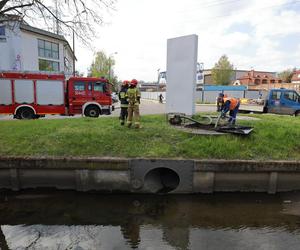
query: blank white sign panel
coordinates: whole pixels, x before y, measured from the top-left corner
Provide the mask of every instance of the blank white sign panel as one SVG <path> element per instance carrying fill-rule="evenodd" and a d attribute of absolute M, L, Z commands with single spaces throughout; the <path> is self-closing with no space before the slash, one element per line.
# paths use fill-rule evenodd
<path fill-rule="evenodd" d="M 176 38 L 168 39 L 167 44 L 167 80 L 166 103 L 166 107 L 167 113 L 176 112 L 184 113 L 187 115 L 193 115 L 195 112 L 195 100 L 196 78 L 196 73 L 198 46 L 198 35 L 190 35 Z"/>

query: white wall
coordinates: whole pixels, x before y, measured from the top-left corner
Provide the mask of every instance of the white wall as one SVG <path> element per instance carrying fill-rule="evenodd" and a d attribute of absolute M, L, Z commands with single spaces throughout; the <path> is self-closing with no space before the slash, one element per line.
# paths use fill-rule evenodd
<path fill-rule="evenodd" d="M 6 34 L 6 41 L 1 41 L 0 44 L 0 70 L 20 70 L 21 67 L 20 62 L 22 56 L 21 55 L 21 41 L 20 30 L 18 25 L 15 25 L 13 30 L 7 27 L 8 26 L 7 24 L 5 30 Z"/>
<path fill-rule="evenodd" d="M 51 60 L 59 62 L 60 71 L 62 72 L 65 71 L 64 57 L 67 57 L 71 64 L 70 71 L 65 73 L 68 74 L 73 72 L 73 68 L 72 55 L 70 49 L 67 48 L 64 41 L 61 41 L 56 39 L 26 31 L 20 29 L 18 25 L 15 25 L 13 32 L 10 28 L 6 28 L 6 42 L 0 41 L 0 70 L 29 71 L 39 71 L 38 52 L 38 39 L 41 39 L 59 44 L 59 60 L 49 59 Z"/>
<path fill-rule="evenodd" d="M 23 32 L 21 32 L 22 44 L 22 70 L 31 71 L 37 71 L 39 70 L 38 57 L 38 44 L 37 37 L 29 33 Z"/>
<path fill-rule="evenodd" d="M 191 35 L 170 39 L 168 39 L 167 44 L 167 88 L 166 95 L 167 99 L 166 106 L 167 113 L 176 112 L 184 113 L 187 115 L 193 115 L 195 112 L 195 103 L 196 75 L 198 43 L 198 35 Z"/>
<path fill-rule="evenodd" d="M 57 60 L 46 58 L 41 58 L 47 60 L 55 61 L 59 62 L 60 71 L 64 71 L 64 50 L 63 46 L 64 42 L 59 40 L 44 36 L 32 33 L 31 32 L 21 31 L 22 43 L 23 65 L 23 70 L 34 71 L 39 71 L 38 54 L 38 39 L 46 40 L 47 41 L 57 43 L 59 44 L 59 60 Z"/>

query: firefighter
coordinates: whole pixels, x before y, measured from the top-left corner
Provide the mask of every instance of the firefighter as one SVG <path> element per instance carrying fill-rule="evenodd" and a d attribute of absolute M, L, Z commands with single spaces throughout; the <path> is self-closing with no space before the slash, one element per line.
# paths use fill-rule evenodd
<path fill-rule="evenodd" d="M 136 79 L 132 79 L 131 81 L 126 95 L 128 103 L 128 111 L 127 126 L 130 127 L 132 126 L 133 117 L 134 115 L 134 122 L 135 128 L 140 128 L 140 116 L 139 112 L 140 96 L 140 92 L 137 87 L 138 82 Z"/>
<path fill-rule="evenodd" d="M 221 116 L 221 117 L 225 117 L 227 112 L 229 111 L 229 117 L 230 115 L 229 121 L 228 119 L 230 125 L 235 125 L 236 119 L 237 114 L 239 109 L 240 103 L 239 99 L 229 97 L 225 97 L 222 93 L 218 96 L 222 99 Z"/>
<path fill-rule="evenodd" d="M 121 89 L 118 96 L 119 96 L 120 104 L 121 108 L 120 115 L 119 120 L 120 118 L 120 124 L 123 125 L 125 124 L 128 114 L 128 102 L 126 96 L 129 85 L 130 82 L 128 80 L 124 80 L 122 84 Z"/>

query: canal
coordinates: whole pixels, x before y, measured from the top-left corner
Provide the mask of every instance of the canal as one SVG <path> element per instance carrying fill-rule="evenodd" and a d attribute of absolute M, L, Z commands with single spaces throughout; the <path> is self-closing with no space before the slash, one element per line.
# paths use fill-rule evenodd
<path fill-rule="evenodd" d="M 205 195 L 125 195 L 71 192 L 45 191 L 25 191 L 16 193 L 12 192 L 0 193 L 0 249 L 141 249 L 220 249 L 225 250 L 246 249 L 270 249 L 274 250 L 281 249 L 290 250 L 300 249 L 300 193 L 283 193 L 274 195 L 247 193 L 232 194 L 228 193 Z"/>

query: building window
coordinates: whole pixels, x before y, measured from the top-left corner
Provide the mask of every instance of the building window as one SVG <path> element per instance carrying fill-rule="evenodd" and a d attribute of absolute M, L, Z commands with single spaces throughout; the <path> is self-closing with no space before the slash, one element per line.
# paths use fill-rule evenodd
<path fill-rule="evenodd" d="M 70 62 L 67 57 L 64 57 L 64 61 L 65 71 L 70 72 L 71 71 L 71 67 L 72 67 Z"/>
<path fill-rule="evenodd" d="M 52 59 L 59 59 L 59 45 L 56 43 L 54 43 L 47 41 L 39 39 L 38 40 L 38 53 L 39 57 L 47 58 Z"/>
<path fill-rule="evenodd" d="M 0 26 L 0 42 L 6 42 L 5 27 L 6 26 Z"/>
<path fill-rule="evenodd" d="M 42 71 L 59 71 L 59 62 L 47 60 L 41 59 L 39 59 L 39 70 Z"/>
<path fill-rule="evenodd" d="M 0 26 L 0 36 L 5 36 L 5 26 Z"/>

